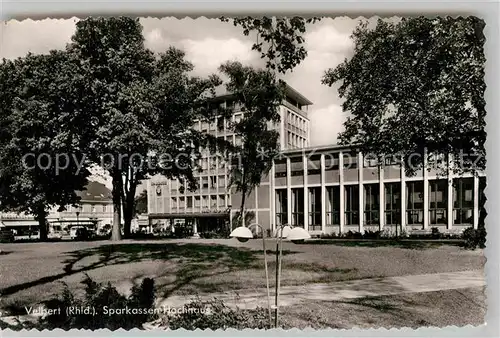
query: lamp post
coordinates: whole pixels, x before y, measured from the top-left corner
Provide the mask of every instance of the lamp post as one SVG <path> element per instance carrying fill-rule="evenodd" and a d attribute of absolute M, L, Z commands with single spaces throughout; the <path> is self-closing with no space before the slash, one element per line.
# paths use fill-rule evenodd
<path fill-rule="evenodd" d="M 272 326 L 272 321 L 271 304 L 270 295 L 269 278 L 267 258 L 267 253 L 265 240 L 264 229 L 261 225 L 256 223 L 249 225 L 249 227 L 241 226 L 235 229 L 231 232 L 230 237 L 235 237 L 241 242 L 245 242 L 254 237 L 250 229 L 253 226 L 260 228 L 262 232 L 262 236 L 264 257 L 265 273 L 266 281 L 267 297 L 268 307 L 269 321 L 269 325 Z"/>
<path fill-rule="evenodd" d="M 280 225 L 276 231 L 275 238 L 276 236 L 276 273 L 275 296 L 275 318 L 274 325 L 277 329 L 279 320 L 279 300 L 282 259 L 282 243 L 284 238 L 293 242 L 301 241 L 305 239 L 309 239 L 310 237 L 309 233 L 301 227 L 291 227 L 285 224 L 286 225 Z M 241 242 L 245 242 L 254 237 L 249 228 L 241 226 L 231 232 L 230 237 L 236 237 Z M 265 246 L 264 229 L 259 224 L 251 224 L 261 228 L 263 233 L 263 245 L 267 287 L 268 297 L 268 306 L 270 322 L 272 326 L 272 319 L 270 302 L 268 274 L 266 252 Z"/>

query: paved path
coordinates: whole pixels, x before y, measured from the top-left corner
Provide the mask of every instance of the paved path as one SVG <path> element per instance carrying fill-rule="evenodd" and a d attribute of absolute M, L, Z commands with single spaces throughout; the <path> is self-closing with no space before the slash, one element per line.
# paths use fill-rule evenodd
<path fill-rule="evenodd" d="M 280 306 L 288 306 L 310 301 L 335 301 L 374 296 L 396 295 L 397 294 L 426 292 L 474 287 L 483 287 L 486 283 L 483 272 L 479 270 L 470 271 L 402 276 L 345 281 L 329 283 L 317 283 L 298 286 L 282 286 L 280 292 Z M 244 308 L 267 307 L 267 293 L 265 288 L 261 289 L 242 290 L 220 293 L 215 293 L 200 295 L 201 300 L 209 299 L 215 297 L 222 300 L 229 306 Z M 159 300 L 158 306 L 173 307 L 180 307 L 189 302 L 195 296 L 172 296 L 167 299 Z M 274 303 L 274 284 L 271 280 L 271 303 Z"/>
<path fill-rule="evenodd" d="M 415 275 L 355 280 L 327 283 L 315 283 L 299 286 L 281 286 L 279 306 L 288 306 L 310 301 L 335 301 L 374 296 L 379 296 L 436 291 L 474 287 L 481 287 L 486 284 L 483 272 L 479 270 L 457 272 Z M 265 288 L 261 289 L 242 290 L 220 293 L 202 294 L 199 298 L 206 300 L 215 297 L 224 301 L 227 306 L 248 309 L 258 307 L 267 307 L 267 293 Z M 166 299 L 159 299 L 157 306 L 176 308 L 182 307 L 196 296 L 172 296 Z M 26 315 L 19 316 L 0 317 L 1 321 L 15 326 L 20 322 L 28 321 L 35 322 L 38 316 Z M 274 288 L 271 292 L 271 303 L 274 303 Z"/>

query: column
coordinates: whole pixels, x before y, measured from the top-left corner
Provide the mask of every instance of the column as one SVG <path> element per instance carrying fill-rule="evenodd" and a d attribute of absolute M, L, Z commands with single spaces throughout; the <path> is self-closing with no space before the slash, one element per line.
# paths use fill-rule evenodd
<path fill-rule="evenodd" d="M 401 175 L 401 221 L 401 226 L 402 230 L 406 226 L 407 222 L 406 207 L 406 179 L 404 161 L 403 155 L 400 160 L 401 160 L 401 166 L 400 164 L 401 171 L 400 175 Z"/>
<path fill-rule="evenodd" d="M 194 218 L 193 221 L 193 237 L 199 237 L 197 229 L 197 226 L 198 218 Z"/>
<path fill-rule="evenodd" d="M 325 177 L 325 158 L 324 154 L 321 154 L 320 161 L 320 168 L 321 190 L 321 229 L 322 233 L 326 233 L 326 198 Z"/>
<path fill-rule="evenodd" d="M 447 184 L 447 228 L 448 230 L 452 229 L 453 223 L 453 192 L 454 194 L 453 187 L 453 173 L 452 166 L 451 155 L 452 154 L 448 155 L 448 166 L 447 173 L 448 171 Z"/>
<path fill-rule="evenodd" d="M 345 203 L 344 199 L 345 195 L 344 186 L 344 171 L 343 156 L 343 152 L 339 152 L 339 178 L 340 188 L 339 186 L 340 193 L 339 208 L 340 228 L 339 232 L 342 233 L 344 232 L 345 216 Z"/>
<path fill-rule="evenodd" d="M 429 225 L 429 187 L 428 172 L 427 149 L 424 149 L 423 166 L 423 189 L 424 193 L 423 194 L 423 205 L 424 203 L 423 214 L 424 212 L 423 218 L 424 224 L 422 228 L 427 229 Z"/>
<path fill-rule="evenodd" d="M 287 216 L 287 221 L 288 225 L 291 225 L 292 221 L 292 205 L 291 200 L 292 202 L 291 183 L 291 161 L 289 157 L 286 158 L 287 168 L 287 211 L 288 209 Z"/>
<path fill-rule="evenodd" d="M 474 229 L 478 229 L 479 219 L 479 178 L 475 172 L 474 176 L 473 201 L 474 206 L 473 215 L 473 225 Z"/>
<path fill-rule="evenodd" d="M 360 152 L 358 152 L 358 173 L 359 195 L 359 231 L 360 233 L 364 233 L 364 198 L 363 177 L 364 166 L 363 159 L 363 154 Z"/>
<path fill-rule="evenodd" d="M 303 163 L 304 181 L 304 189 L 303 187 L 304 193 L 304 230 L 308 231 L 309 219 L 309 204 L 308 183 L 308 162 L 307 164 L 308 159 L 306 155 L 304 154 L 303 153 L 302 159 Z"/>
<path fill-rule="evenodd" d="M 383 230 L 385 215 L 384 211 L 385 211 L 385 199 L 384 178 L 384 168 L 383 163 L 379 163 L 379 230 L 381 231 Z"/>

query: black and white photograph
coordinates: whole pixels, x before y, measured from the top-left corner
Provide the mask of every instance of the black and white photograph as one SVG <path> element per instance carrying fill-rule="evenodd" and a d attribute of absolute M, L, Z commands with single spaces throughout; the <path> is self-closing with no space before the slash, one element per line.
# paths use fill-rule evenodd
<path fill-rule="evenodd" d="M 485 272 L 488 216 L 486 169 L 485 20 L 476 16 L 279 16 L 151 17 L 95 15 L 87 17 L 5 20 L 0 27 L 0 330 L 109 330 L 328 329 L 373 329 L 483 326 L 487 309 Z"/>

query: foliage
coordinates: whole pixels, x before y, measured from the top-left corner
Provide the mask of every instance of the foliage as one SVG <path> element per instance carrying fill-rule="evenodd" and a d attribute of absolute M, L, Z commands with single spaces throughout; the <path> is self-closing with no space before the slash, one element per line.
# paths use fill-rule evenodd
<path fill-rule="evenodd" d="M 272 166 L 272 160 L 277 155 L 279 148 L 279 133 L 274 126 L 280 121 L 279 108 L 284 95 L 284 83 L 276 79 L 275 75 L 268 70 L 257 70 L 251 67 L 244 66 L 238 62 L 227 62 L 219 68 L 222 73 L 229 78 L 225 88 L 235 96 L 235 103 L 241 106 L 243 115 L 242 119 L 231 123 L 230 127 L 236 134 L 241 135 L 242 145 L 236 145 L 236 149 L 231 155 L 230 186 L 243 195 L 240 208 L 240 215 L 244 214 L 245 200 L 255 188 L 260 185 L 263 175 L 268 174 Z"/>
<path fill-rule="evenodd" d="M 148 210 L 147 203 L 148 203 L 148 199 L 147 190 L 143 190 L 140 195 L 135 197 L 134 210 L 134 215 L 147 214 Z"/>
<path fill-rule="evenodd" d="M 69 204 L 75 204 L 80 200 L 75 191 L 83 191 L 90 173 L 86 168 L 84 153 L 90 142 L 87 131 L 86 112 L 80 110 L 76 101 L 79 89 L 75 84 L 81 76 L 75 71 L 75 61 L 72 56 L 62 51 L 53 51 L 45 55 L 29 55 L 13 60 L 3 60 L 0 67 L 0 205 L 2 210 L 25 212 L 34 215 L 40 226 L 40 236 L 43 241 L 47 239 L 46 215 L 53 206 L 63 210 Z"/>
<path fill-rule="evenodd" d="M 480 249 L 485 248 L 486 240 L 486 230 L 484 226 L 481 226 L 476 229 L 472 228 L 474 227 L 470 227 L 464 230 L 462 237 L 464 241 L 464 244 L 465 248 L 473 250 L 479 247 Z"/>
<path fill-rule="evenodd" d="M 166 316 L 162 319 L 162 324 L 172 330 L 183 328 L 187 330 L 194 330 L 198 329 L 202 330 L 209 329 L 213 330 L 233 328 L 239 330 L 248 328 L 253 329 L 269 329 L 269 318 L 267 312 L 264 308 L 259 308 L 251 310 L 233 309 L 227 306 L 221 299 L 212 299 L 203 302 L 199 297 L 184 306 L 184 310 L 179 313 Z"/>
<path fill-rule="evenodd" d="M 195 164 L 191 159 L 191 154 L 196 154 L 209 143 L 211 147 L 217 146 L 215 137 L 195 131 L 192 127 L 197 118 L 208 118 L 214 114 L 207 101 L 215 94 L 214 88 L 222 82 L 214 75 L 205 79 L 191 76 L 193 65 L 185 59 L 185 53 L 172 47 L 157 56 L 145 48 L 142 27 L 137 19 L 119 17 L 115 18 L 91 18 L 79 21 L 68 50 L 73 53 L 79 62 L 78 72 L 83 75 L 80 106 L 91 115 L 89 119 L 93 124 L 93 142 L 89 150 L 89 157 L 99 165 L 102 161 L 113 180 L 113 200 L 115 208 L 114 224 L 120 224 L 120 206 L 123 202 L 124 232 L 128 237 L 134 211 L 136 189 L 141 180 L 156 174 L 187 181 L 191 189 L 196 185 L 193 175 Z M 116 226 L 113 230 L 113 239 L 119 239 L 120 233 Z"/>
<path fill-rule="evenodd" d="M 252 32 L 256 32 L 256 41 L 252 46 L 252 50 L 256 50 L 261 54 L 261 58 L 266 60 L 266 67 L 271 70 L 276 70 L 283 73 L 296 67 L 307 55 L 307 51 L 303 45 L 305 41 L 303 36 L 306 31 L 306 25 L 315 23 L 321 19 L 316 17 L 306 19 L 306 18 L 298 16 L 290 17 L 268 17 L 256 18 L 248 16 L 240 18 L 231 18 L 221 17 L 222 22 L 227 22 L 232 21 L 234 26 L 239 26 L 243 29 L 243 33 L 246 37 Z"/>
<path fill-rule="evenodd" d="M 367 22 L 360 24 L 355 30 L 352 36 L 355 44 L 354 55 L 335 68 L 327 71 L 322 82 L 330 86 L 340 82 L 339 93 L 344 100 L 343 107 L 350 115 L 344 124 L 345 130 L 339 136 L 342 144 L 359 143 L 364 151 L 380 155 L 401 154 L 404 158 L 407 174 L 411 175 L 422 166 L 426 147 L 428 161 L 440 162 L 433 155 L 447 153 L 453 154 L 454 171 L 474 171 L 485 167 L 485 132 L 484 67 L 485 57 L 483 48 L 485 40 L 483 33 L 484 21 L 475 17 L 461 17 L 455 18 L 442 16 L 431 18 L 420 17 L 404 19 L 395 23 L 379 19 L 374 29 L 370 29 Z"/>
<path fill-rule="evenodd" d="M 155 298 L 154 291 L 154 282 L 151 278 L 146 278 L 142 281 L 141 285 L 132 287 L 130 296 L 121 295 L 110 283 L 103 285 L 95 282 L 87 274 L 82 283 L 85 287 L 85 294 L 83 298 L 77 298 L 71 292 L 66 284 L 62 294 L 59 298 L 52 299 L 45 304 L 48 309 L 54 310 L 54 314 L 49 315 L 41 320 L 42 327 L 49 329 L 60 328 L 65 330 L 74 329 L 83 329 L 90 330 L 103 329 L 116 330 L 121 328 L 127 330 L 135 328 L 142 328 L 142 324 L 154 317 L 153 308 Z M 80 313 L 70 313 L 71 309 L 79 309 Z M 124 313 L 123 309 L 130 309 L 130 313 Z M 86 314 L 82 309 L 89 309 Z M 115 310 L 114 314 L 111 310 Z"/>
<path fill-rule="evenodd" d="M 431 234 L 432 238 L 437 239 L 442 238 L 443 234 L 440 232 L 439 228 L 435 227 L 432 227 L 431 230 Z"/>

